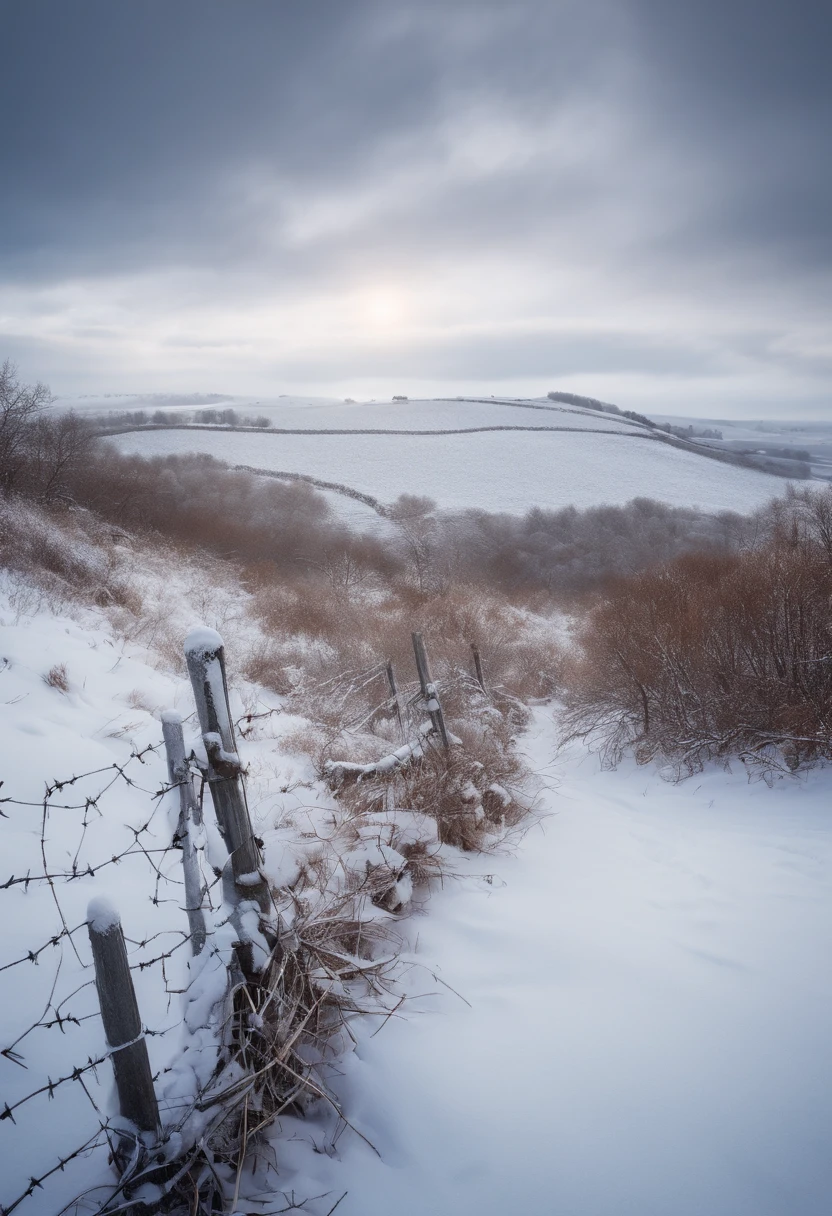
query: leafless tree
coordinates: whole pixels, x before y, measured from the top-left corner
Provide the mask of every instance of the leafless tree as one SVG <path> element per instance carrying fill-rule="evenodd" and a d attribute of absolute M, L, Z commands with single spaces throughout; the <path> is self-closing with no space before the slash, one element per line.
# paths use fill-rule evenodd
<path fill-rule="evenodd" d="M 31 386 L 20 383 L 17 366 L 7 359 L 0 368 L 0 488 L 5 495 L 14 490 L 16 482 L 26 464 L 35 422 L 52 400 L 52 395 L 48 387 L 40 382 Z"/>
<path fill-rule="evenodd" d="M 29 444 L 27 478 L 29 493 L 45 504 L 71 500 L 70 484 L 72 477 L 89 459 L 95 439 L 92 429 L 72 412 L 52 418 L 40 417 L 32 424 Z"/>
<path fill-rule="evenodd" d="M 398 526 L 405 557 L 411 569 L 420 593 L 436 589 L 437 573 L 435 569 L 436 549 L 435 543 L 438 538 L 438 523 L 435 513 L 436 503 L 431 498 L 402 494 L 388 510 L 389 516 Z"/>

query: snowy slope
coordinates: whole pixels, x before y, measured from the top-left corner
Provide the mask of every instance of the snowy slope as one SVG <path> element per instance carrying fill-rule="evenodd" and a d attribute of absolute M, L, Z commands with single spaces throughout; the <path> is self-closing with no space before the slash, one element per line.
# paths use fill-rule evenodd
<path fill-rule="evenodd" d="M 0 1058 L 0 1110 L 103 1053 L 105 1046 L 90 969 L 90 953 L 84 921 L 90 897 L 103 895 L 121 914 L 131 964 L 153 963 L 133 973 L 142 1020 L 152 1033 L 148 1041 L 152 1069 L 163 1069 L 180 1056 L 185 1040 L 180 995 L 191 975 L 187 945 L 161 964 L 159 956 L 182 944 L 186 929 L 179 852 L 167 852 L 179 812 L 176 795 L 155 796 L 168 783 L 159 716 L 165 708 L 178 708 L 186 720 L 195 716 L 188 680 L 157 669 L 158 654 L 120 638 L 103 611 L 72 606 L 71 615 L 52 606 L 49 597 L 6 575 L 0 582 L 0 788 L 3 842 L 0 883 L 30 874 L 35 880 L 0 891 L 3 930 L 0 950 L 0 1052 L 14 1045 L 15 1054 Z M 111 1115 L 115 1108 L 111 1068 L 107 1063 L 85 1077 L 86 1092 L 72 1080 L 14 1110 L 13 1119 L 0 1120 L 0 1206 L 14 1202 L 26 1189 L 29 1179 L 43 1174 L 97 1131 L 99 1120 L 92 1103 Z M 275 748 L 273 734 L 296 727 L 299 720 L 278 712 L 278 699 L 258 688 L 256 711 L 264 715 L 264 729 L 248 734 L 245 743 L 255 826 L 268 840 L 278 818 L 302 804 L 307 815 L 319 799 L 329 808 L 332 800 L 318 788 L 286 793 L 309 776 L 309 763 Z M 76 1160 L 50 1178 L 21 1205 L 22 1216 L 52 1216 L 87 1186 L 112 1183 L 105 1150 Z M 53 875 L 79 872 L 76 879 L 55 878 L 56 893 L 75 943 L 47 944 L 61 929 L 61 917 L 48 887 L 36 878 L 43 873 L 41 841 L 43 790 L 57 780 L 68 783 L 52 793 L 44 831 L 46 865 Z M 181 573 L 168 568 L 169 616 L 198 620 Z M 177 1109 L 179 1078 L 164 1074 L 157 1087 L 163 1111 Z M 208 856 L 221 866 L 226 851 L 208 817 Z M 65 689 L 48 682 L 49 672 L 63 667 Z M 200 604 L 204 612 L 222 605 L 216 592 Z M 237 679 L 231 699 L 235 713 L 243 713 Z M 149 608 L 152 570 L 141 579 Z M 39 1019 L 52 1023 L 24 1033 Z M 45 946 L 33 964 L 26 955 Z M 55 1023 L 56 1005 L 67 1024 Z"/>
<path fill-rule="evenodd" d="M 492 511 L 523 512 L 534 506 L 555 509 L 571 505 L 581 508 L 602 504 L 622 505 L 637 495 L 652 497 L 677 506 L 697 505 L 707 510 L 751 511 L 784 490 L 782 480 L 762 473 L 725 464 L 630 433 L 618 435 L 533 431 L 430 435 L 301 435 L 173 430 L 125 433 L 114 440 L 121 451 L 148 455 L 193 451 L 211 453 L 231 463 L 304 474 L 347 485 L 390 503 L 402 493 L 427 495 L 446 509 L 476 507 Z"/>
<path fill-rule="evenodd" d="M 542 716 L 527 742 L 533 763 L 558 781 L 544 807 L 551 817 L 529 833 L 516 859 L 477 859 L 469 869 L 493 874 L 446 886 L 419 925 L 413 992 L 436 991 L 432 970 L 459 992 L 413 1004 L 432 1013 L 363 1030 L 341 1083 L 347 1112 L 381 1151 L 381 1160 L 360 1142 L 312 1158 L 297 1149 L 288 1181 L 299 1190 L 348 1191 L 338 1211 L 346 1216 L 503 1216 L 510 1212 L 583 1216 L 826 1216 L 832 1177 L 826 1134 L 832 1119 L 832 1056 L 828 1046 L 832 983 L 828 961 L 832 950 L 832 782 L 827 771 L 768 787 L 715 769 L 675 787 L 629 762 L 607 774 L 580 748 L 552 765 L 553 732 Z M 283 1133 L 307 1140 L 304 1125 L 286 1120 Z"/>
<path fill-rule="evenodd" d="M 0 726 L 3 795 L 32 803 L 31 807 L 4 806 L 2 882 L 14 875 L 42 873 L 40 850 L 41 804 L 46 783 L 128 762 L 131 752 L 158 741 L 158 724 L 143 705 L 164 707 L 178 702 L 182 689 L 127 651 L 98 612 L 80 614 L 81 620 L 56 615 L 33 600 L 22 604 L 18 595 L 0 600 Z M 37 1176 L 94 1131 L 98 1122 L 77 1083 L 59 1088 L 51 1104 L 35 1099 L 0 1130 L 0 1203 L 14 1200 L 31 1176 Z M 165 934 L 182 926 L 177 904 L 151 905 L 152 879 L 145 859 L 138 854 L 92 877 L 60 885 L 60 898 L 71 928 L 85 921 L 87 903 L 93 894 L 112 895 L 122 913 L 125 933 L 136 942 L 157 932 Z M 41 1029 L 17 1045 L 24 1067 L 0 1059 L 3 1103 L 13 1103 L 50 1077 L 55 1079 L 102 1050 L 101 1024 L 95 1019 L 69 1025 L 65 1033 Z M 120 782 L 110 801 L 102 799 L 103 818 L 95 814 L 83 859 L 96 865 L 130 847 L 130 826 L 144 822 L 153 806 L 146 791 L 158 789 L 165 781 L 164 759 L 151 754 L 144 764 L 130 767 L 137 786 Z M 38 884 L 2 892 L 3 931 L 1 967 L 42 945 L 61 927 L 50 893 Z M 2 975 L 5 998 L 0 1017 L 0 1048 L 12 1044 L 46 1007 L 61 950 L 48 949 L 35 966 L 26 964 Z M 47 860 L 52 872 L 70 870 L 81 833 L 82 812 L 56 809 L 46 823 Z M 174 1023 L 157 966 L 136 977 L 142 1017 L 152 1029 L 170 1031 Z M 83 1163 L 75 1162 L 44 1196 L 27 1201 L 30 1212 L 50 1216 L 89 1179 Z M 61 997 L 89 979 L 70 948 L 63 948 Z M 80 806 L 106 784 L 101 774 L 66 789 L 54 801 Z M 82 1020 L 95 1011 L 95 994 L 86 987 L 61 1010 Z M 149 847 L 170 839 L 170 819 L 163 808 L 148 836 Z M 154 1064 L 164 1062 L 172 1049 L 167 1037 L 151 1039 Z M 45 683 L 49 670 L 61 664 L 66 668 L 67 692 Z M 99 1085 L 90 1089 L 107 1106 L 112 1082 L 102 1069 Z M 88 963 L 88 945 L 82 933 L 76 936 L 82 959 Z M 176 960 L 172 960 L 171 977 L 182 976 Z M 176 936 L 158 939 L 173 944 Z"/>

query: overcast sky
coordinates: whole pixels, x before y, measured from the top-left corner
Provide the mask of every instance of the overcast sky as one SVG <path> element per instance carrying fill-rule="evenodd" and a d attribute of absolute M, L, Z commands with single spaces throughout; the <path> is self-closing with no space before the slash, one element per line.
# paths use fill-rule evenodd
<path fill-rule="evenodd" d="M 832 147 L 832 5 L 826 0 L 65 0 L 0 0 L 0 355 L 13 357 L 25 379 L 45 379 L 57 392 L 158 391 L 349 395 L 540 392 L 560 387 L 647 410 L 717 416 L 832 416 Z"/>

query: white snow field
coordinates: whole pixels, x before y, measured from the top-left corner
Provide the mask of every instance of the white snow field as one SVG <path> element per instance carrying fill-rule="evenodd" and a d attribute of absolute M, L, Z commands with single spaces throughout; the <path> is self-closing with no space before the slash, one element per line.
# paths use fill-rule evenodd
<path fill-rule="evenodd" d="M 262 1210 L 286 1209 L 284 1194 L 317 1198 L 301 1210 L 325 1216 L 342 1195 L 337 1216 L 539 1216 L 826 1216 L 832 1176 L 827 1140 L 832 1112 L 832 970 L 832 773 L 820 770 L 768 786 L 715 768 L 675 786 L 629 761 L 608 773 L 580 746 L 556 758 L 553 710 L 541 708 L 524 742 L 533 768 L 547 780 L 539 820 L 513 856 L 458 857 L 458 873 L 407 923 L 414 966 L 404 981 L 412 998 L 392 1017 L 353 1021 L 356 1046 L 330 1077 L 350 1122 L 377 1150 L 332 1118 L 281 1119 L 273 1140 L 278 1170 Z M 40 868 L 40 803 L 46 782 L 111 766 L 160 737 L 159 710 L 191 705 L 187 682 L 157 669 L 148 650 L 120 640 L 101 609 L 57 615 L 39 594 L 14 585 L 0 603 L 0 793 L 35 805 L 4 805 L 2 881 Z M 8 1204 L 42 1171 L 94 1130 L 98 1121 L 79 1085 L 72 1082 L 16 1111 L 0 1128 L 0 1204 Z M 163 883 L 158 906 L 146 857 L 137 855 L 59 888 L 71 925 L 82 923 L 92 894 L 115 899 L 137 960 L 179 941 L 181 894 Z M 311 766 L 281 747 L 280 736 L 299 722 L 279 713 L 276 731 L 245 740 L 255 821 L 265 829 L 270 868 L 284 839 L 267 831 L 277 811 L 325 809 L 330 795 L 311 779 Z M 0 1103 L 11 1102 L 102 1049 L 101 1023 L 95 1018 L 38 1032 L 16 1045 L 28 1069 L 0 1057 Z M 117 784 L 93 817 L 83 855 L 104 861 L 130 843 L 165 779 L 164 760 L 155 752 L 132 769 L 136 785 Z M 188 959 L 181 950 L 168 963 L 168 997 L 157 965 L 136 974 L 143 1021 L 162 1036 L 149 1040 L 154 1068 L 173 1058 L 182 1040 L 180 990 Z M 57 955 L 48 949 L 34 966 L 27 961 L 3 975 L 0 1048 L 6 1048 L 47 1006 Z M 2 967 L 48 939 L 57 929 L 54 905 L 42 885 L 5 891 Z M 18 1207 L 19 1216 L 50 1216 L 105 1169 L 100 1157 L 75 1160 Z M 53 871 L 72 866 L 80 812 L 51 812 L 47 854 Z M 169 841 L 176 809 L 163 803 L 143 840 L 153 848 Z M 114 1109 L 106 1064 L 87 1083 L 99 1106 Z M 96 1006 L 89 986 L 70 999 L 62 1012 L 84 1019 Z M 69 991 L 89 976 L 66 949 L 61 983 Z M 103 778 L 66 787 L 60 796 L 77 805 Z M 55 664 L 66 665 L 67 692 L 43 680 Z M 261 706 L 279 708 L 277 698 L 251 687 Z M 89 961 L 83 930 L 77 939 L 82 961 Z M 170 929 L 143 949 L 134 943 Z"/>
<path fill-rule="evenodd" d="M 389 504 L 402 493 L 426 495 L 446 509 L 478 508 L 496 512 L 523 513 L 533 507 L 556 509 L 568 506 L 622 505 L 638 495 L 654 498 L 676 506 L 696 506 L 709 511 L 750 511 L 783 492 L 786 483 L 777 477 L 719 462 L 630 432 L 619 434 L 554 432 L 541 430 L 429 435 L 375 434 L 280 434 L 195 430 L 158 430 L 123 434 L 113 440 L 122 452 L 151 456 L 177 452 L 206 452 L 233 464 L 306 475 L 347 485 Z"/>
<path fill-rule="evenodd" d="M 267 417 L 275 428 L 368 430 L 433 429 L 444 430 L 485 426 L 578 427 L 588 430 L 606 430 L 626 433 L 645 429 L 642 425 L 615 415 L 540 399 L 499 398 L 489 399 L 456 398 L 403 401 L 346 401 L 291 396 L 277 399 L 231 398 L 213 405 L 183 404 L 175 397 L 86 398 L 82 399 L 56 398 L 54 409 L 98 414 L 142 409 L 149 414 L 159 408 L 170 414 L 184 413 L 190 415 L 205 408 L 233 408 L 241 415 Z"/>
<path fill-rule="evenodd" d="M 826 1216 L 832 1184 L 828 1134 L 832 1118 L 832 1054 L 828 1046 L 832 1006 L 832 781 L 827 771 L 767 785 L 715 769 L 675 786 L 630 762 L 608 773 L 580 746 L 553 764 L 554 731 L 543 710 L 526 741 L 533 763 L 557 782 L 544 801 L 549 818 L 530 831 L 514 859 L 477 858 L 467 869 L 492 875 L 448 884 L 414 925 L 419 959 L 459 993 L 413 1004 L 432 1011 L 377 1027 L 364 1025 L 341 1082 L 346 1114 L 371 1140 L 382 1156 L 345 1132 L 336 1157 L 306 1152 L 312 1136 L 300 1121 L 286 1121 L 280 1157 L 298 1166 L 285 1180 L 299 1191 L 349 1192 L 338 1210 L 348 1216 L 506 1216 L 705 1216 Z M 427 971 L 412 978 L 413 992 L 437 988 Z"/>

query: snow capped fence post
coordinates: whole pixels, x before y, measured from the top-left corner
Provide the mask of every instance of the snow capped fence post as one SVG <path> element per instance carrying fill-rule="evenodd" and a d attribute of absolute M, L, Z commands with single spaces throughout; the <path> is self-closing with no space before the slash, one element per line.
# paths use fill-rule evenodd
<path fill-rule="evenodd" d="M 181 845 L 185 891 L 186 913 L 189 921 L 191 945 L 194 956 L 198 955 L 204 946 L 206 935 L 204 916 L 202 908 L 202 879 L 194 833 L 194 829 L 201 824 L 201 811 L 195 797 L 188 764 L 186 759 L 181 715 L 170 709 L 161 715 L 170 784 L 179 786 L 180 813 L 176 836 Z"/>
<path fill-rule="evenodd" d="M 439 735 L 445 749 L 449 749 L 449 741 L 445 726 L 444 719 L 436 688 L 431 675 L 427 653 L 421 632 L 412 632 L 412 640 L 422 696 L 425 702 L 432 726 Z"/>
<path fill-rule="evenodd" d="M 231 856 L 233 874 L 239 899 L 256 901 L 265 917 L 272 910 L 268 886 L 262 874 L 262 856 L 251 825 L 228 699 L 223 640 L 216 631 L 200 626 L 186 637 L 184 649 L 208 760 L 208 780 L 219 826 Z"/>
<path fill-rule="evenodd" d="M 475 671 L 477 681 L 481 688 L 483 693 L 487 693 L 480 653 L 476 645 L 471 642 L 471 648 Z"/>
<path fill-rule="evenodd" d="M 158 1107 L 154 1090 L 148 1054 L 126 952 L 126 948 L 118 912 L 104 899 L 97 897 L 90 902 L 87 912 L 87 922 L 94 963 L 95 978 L 106 1039 L 110 1047 L 121 1116 L 135 1125 L 139 1132 L 157 1134 L 160 1126 Z"/>

